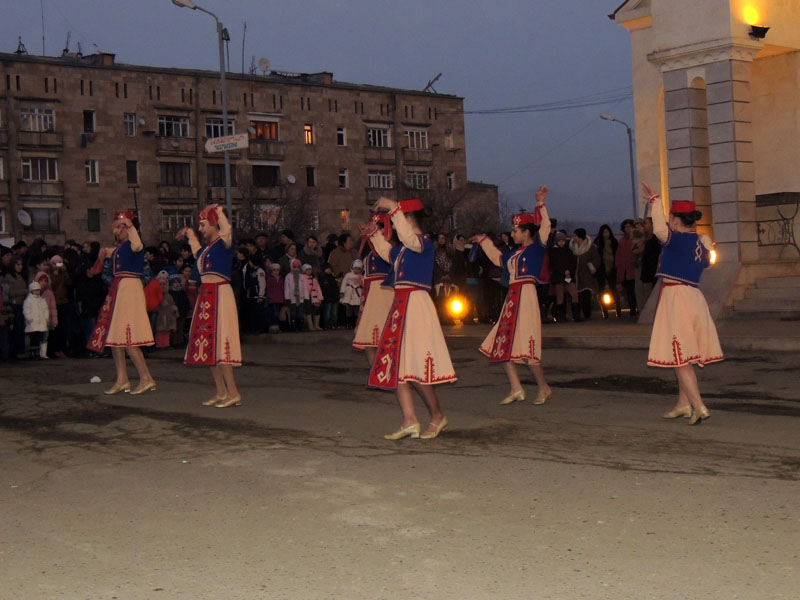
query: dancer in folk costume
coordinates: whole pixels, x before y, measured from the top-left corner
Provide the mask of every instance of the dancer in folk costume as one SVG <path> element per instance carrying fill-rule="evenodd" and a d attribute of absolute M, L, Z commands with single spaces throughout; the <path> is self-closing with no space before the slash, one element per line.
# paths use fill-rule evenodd
<path fill-rule="evenodd" d="M 233 262 L 232 229 L 221 207 L 215 203 L 203 209 L 198 216 L 200 232 L 205 242 L 202 246 L 192 228 L 186 228 L 177 234 L 179 238 L 186 237 L 194 255 L 201 280 L 201 285 L 193 315 L 189 340 L 184 360 L 185 364 L 210 366 L 216 387 L 216 395 L 202 404 L 222 408 L 241 405 L 241 397 L 235 382 L 233 367 L 241 366 L 242 362 L 236 301 L 230 282 Z"/>
<path fill-rule="evenodd" d="M 377 349 L 385 322 L 394 298 L 394 293 L 390 276 L 391 264 L 383 259 L 375 250 L 369 238 L 364 237 L 362 243 L 369 242 L 371 249 L 364 261 L 363 293 L 361 306 L 355 330 L 352 346 L 355 350 L 364 352 L 370 365 L 374 362 Z M 392 232 L 391 223 L 388 214 L 373 214 L 370 220 L 377 225 L 383 225 L 384 240 L 390 241 Z"/>
<path fill-rule="evenodd" d="M 659 198 L 647 184 L 643 184 L 650 207 L 659 199 L 659 204 L 652 210 L 653 232 L 663 246 L 656 276 L 663 279 L 652 331 L 647 364 L 658 367 L 674 368 L 679 385 L 679 397 L 675 407 L 663 415 L 667 419 L 687 417 L 690 425 L 699 424 L 711 415 L 702 400 L 693 365 L 702 366 L 724 360 L 717 333 L 705 299 L 698 287 L 704 269 L 710 265 L 711 240 L 705 235 L 697 235 L 695 224 L 702 216 L 692 201 L 672 201 L 668 223 L 666 219 Z"/>
<path fill-rule="evenodd" d="M 423 204 L 419 199 L 407 200 L 398 203 L 387 198 L 380 198 L 375 206 L 377 212 L 387 211 L 401 243 L 395 246 L 385 239 L 375 223 L 359 225 L 362 235 L 369 235 L 374 250 L 386 261 L 392 264 L 394 275 L 394 297 L 379 343 L 368 381 L 368 387 L 395 391 L 403 416 L 400 429 L 383 437 L 393 440 L 407 437 L 429 439 L 435 438 L 448 427 L 448 421 L 440 407 L 434 385 L 457 380 L 434 305 L 430 296 L 434 255 L 434 248 L 430 238 L 422 233 Z M 424 401 L 430 414 L 429 425 L 423 433 L 416 416 L 411 386 Z"/>
<path fill-rule="evenodd" d="M 511 234 L 518 249 L 503 254 L 485 235 L 473 237 L 473 242 L 479 243 L 485 254 L 494 264 L 503 268 L 504 278 L 508 278 L 509 287 L 499 319 L 480 347 L 479 351 L 489 357 L 490 363 L 503 363 L 510 385 L 510 394 L 500 402 L 505 405 L 525 399 L 525 392 L 521 384 L 515 363 L 527 364 L 533 373 L 538 385 L 538 394 L 533 404 L 543 404 L 551 397 L 551 389 L 546 381 L 541 363 L 541 321 L 536 287 L 547 251 L 547 242 L 551 227 L 545 204 L 548 188 L 541 185 L 536 194 L 537 204 L 534 214 L 514 214 Z"/>
<path fill-rule="evenodd" d="M 99 314 L 94 332 L 88 344 L 88 349 L 101 354 L 106 346 L 110 346 L 116 370 L 116 383 L 104 393 L 111 395 L 123 392 L 129 392 L 134 395 L 156 390 L 156 384 L 149 371 L 140 347 L 154 345 L 152 327 L 147 314 L 145 297 L 141 278 L 144 267 L 144 248 L 138 232 L 133 225 L 133 212 L 120 211 L 115 213 L 112 227 L 117 247 L 101 249 L 93 271 L 98 274 L 102 271 L 104 259 L 110 257 L 114 280 Z M 138 373 L 140 382 L 132 392 L 125 361 L 126 350 Z"/>

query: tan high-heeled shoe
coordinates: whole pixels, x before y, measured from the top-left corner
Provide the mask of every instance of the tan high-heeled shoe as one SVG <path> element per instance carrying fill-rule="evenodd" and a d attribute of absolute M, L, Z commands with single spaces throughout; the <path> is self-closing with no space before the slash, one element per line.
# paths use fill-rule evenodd
<path fill-rule="evenodd" d="M 432 439 L 437 438 L 439 434 L 447 429 L 449 424 L 447 418 L 445 417 L 435 427 L 434 431 L 426 431 L 420 435 L 421 439 Z"/>
<path fill-rule="evenodd" d="M 414 439 L 420 438 L 421 426 L 418 422 L 407 427 L 400 429 L 393 433 L 384 435 L 384 439 L 389 440 L 397 440 L 402 439 L 406 437 L 410 437 Z"/>
<path fill-rule="evenodd" d="M 552 389 L 548 390 L 544 395 L 537 395 L 533 402 L 534 405 L 541 405 L 546 403 L 548 399 L 550 399 L 552 395 Z"/>
<path fill-rule="evenodd" d="M 202 403 L 203 406 L 213 406 L 217 404 L 218 403 L 225 401 L 227 397 L 227 393 L 226 395 L 220 396 L 216 396 L 216 395 L 208 400 Z"/>
<path fill-rule="evenodd" d="M 698 425 L 711 416 L 706 406 L 702 406 L 699 410 L 693 411 L 688 424 L 691 425 Z"/>
<path fill-rule="evenodd" d="M 130 392 L 131 388 L 131 384 L 129 380 L 125 382 L 120 384 L 116 384 L 109 389 L 104 391 L 104 395 L 113 395 L 117 394 L 121 392 Z"/>
<path fill-rule="evenodd" d="M 239 406 L 242 404 L 241 399 L 241 394 L 238 394 L 234 397 L 228 398 L 222 401 L 216 403 L 214 406 L 218 408 L 225 408 L 235 406 Z"/>
<path fill-rule="evenodd" d="M 130 392 L 131 395 L 140 395 L 146 392 L 151 391 L 156 391 L 157 387 L 155 381 L 151 381 L 147 383 L 138 387 Z"/>
<path fill-rule="evenodd" d="M 679 408 L 675 408 L 672 410 L 667 412 L 662 415 L 664 419 L 688 418 L 692 417 L 692 411 L 691 406 L 687 406 Z"/>
<path fill-rule="evenodd" d="M 520 391 L 514 392 L 507 396 L 502 400 L 500 402 L 501 405 L 507 405 L 517 401 L 523 401 L 525 398 L 525 390 L 518 390 Z"/>

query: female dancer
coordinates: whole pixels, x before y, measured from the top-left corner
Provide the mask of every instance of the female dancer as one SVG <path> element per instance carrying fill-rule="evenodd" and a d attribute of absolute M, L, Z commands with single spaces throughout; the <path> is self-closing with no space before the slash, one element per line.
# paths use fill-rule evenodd
<path fill-rule="evenodd" d="M 101 354 L 106 346 L 110 346 L 116 370 L 116 383 L 104 394 L 111 395 L 127 391 L 134 395 L 156 390 L 156 384 L 149 371 L 140 347 L 154 345 L 153 332 L 146 310 L 146 303 L 141 278 L 144 266 L 144 247 L 137 230 L 133 225 L 133 212 L 115 212 L 112 228 L 118 246 L 101 250 L 93 270 L 101 273 L 104 259 L 110 256 L 114 279 L 98 317 L 94 332 L 88 344 L 88 349 Z M 125 354 L 126 350 L 138 373 L 140 382 L 132 392 L 126 369 Z"/>
<path fill-rule="evenodd" d="M 365 265 L 363 281 L 363 291 L 361 308 L 356 325 L 352 347 L 357 351 L 364 351 L 371 366 L 374 361 L 382 330 L 394 298 L 390 275 L 391 264 L 381 258 L 367 237 L 371 249 L 364 261 Z M 384 238 L 388 241 L 392 232 L 391 223 L 387 214 L 372 214 L 371 221 L 377 225 L 383 224 Z"/>
<path fill-rule="evenodd" d="M 192 320 L 189 341 L 184 360 L 186 364 L 210 366 L 216 387 L 216 395 L 202 404 L 222 408 L 241 405 L 241 396 L 234 380 L 233 367 L 242 365 L 238 320 L 235 297 L 230 284 L 233 259 L 232 236 L 231 226 L 219 204 L 211 204 L 199 213 L 199 229 L 207 245 L 201 246 L 192 228 L 185 228 L 178 233 L 179 238 L 186 237 L 197 262 L 197 267 L 201 276 L 201 285 Z"/>
<path fill-rule="evenodd" d="M 515 250 L 502 254 L 485 235 L 473 237 L 473 242 L 479 243 L 487 257 L 496 265 L 504 268 L 504 275 L 509 281 L 509 287 L 499 319 L 480 347 L 480 352 L 489 357 L 491 363 L 502 362 L 510 383 L 511 393 L 500 402 L 504 405 L 526 399 L 514 362 L 528 364 L 537 382 L 539 392 L 533 404 L 543 404 L 551 397 L 552 391 L 545 379 L 541 363 L 541 321 L 535 285 L 538 279 L 547 249 L 546 245 L 550 232 L 550 220 L 544 203 L 549 189 L 545 186 L 540 186 L 536 194 L 537 204 L 535 214 L 518 214 L 513 217 L 512 237 L 519 247 Z"/>
<path fill-rule="evenodd" d="M 653 231 L 663 247 L 656 277 L 662 277 L 662 285 L 651 337 L 647 365 L 659 367 L 674 368 L 679 386 L 679 397 L 675 407 L 663 415 L 667 419 L 687 417 L 690 425 L 699 424 L 710 415 L 701 397 L 693 365 L 703 366 L 724 359 L 714 324 L 704 297 L 698 286 L 704 269 L 708 267 L 711 242 L 707 235 L 697 235 L 695 225 L 702 215 L 692 201 L 672 201 L 669 224 L 660 205 L 652 209 Z M 649 185 L 642 183 L 651 208 L 660 197 Z"/>
<path fill-rule="evenodd" d="M 440 407 L 433 385 L 457 380 L 450 358 L 435 308 L 430 296 L 434 256 L 434 247 L 429 237 L 422 234 L 421 223 L 424 207 L 419 199 L 397 202 L 381 197 L 375 205 L 376 211 L 387 211 L 401 243 L 393 247 L 383 236 L 374 223 L 359 225 L 362 235 L 369 235 L 374 249 L 386 261 L 392 263 L 394 274 L 394 298 L 381 337 L 367 386 L 380 389 L 395 390 L 403 417 L 400 429 L 383 437 L 393 440 L 409 437 L 427 439 L 435 438 L 448 427 L 448 421 Z M 423 433 L 414 410 L 412 386 L 424 401 L 430 414 L 430 424 Z"/>

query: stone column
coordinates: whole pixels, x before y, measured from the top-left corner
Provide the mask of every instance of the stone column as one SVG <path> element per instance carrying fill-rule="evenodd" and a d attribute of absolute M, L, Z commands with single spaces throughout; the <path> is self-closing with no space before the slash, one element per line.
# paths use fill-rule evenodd
<path fill-rule="evenodd" d="M 711 196 L 713 203 L 713 225 L 714 237 L 721 261 L 755 262 L 758 255 L 750 96 L 750 62 L 739 60 L 722 60 L 706 65 L 708 110 L 708 128 Z"/>

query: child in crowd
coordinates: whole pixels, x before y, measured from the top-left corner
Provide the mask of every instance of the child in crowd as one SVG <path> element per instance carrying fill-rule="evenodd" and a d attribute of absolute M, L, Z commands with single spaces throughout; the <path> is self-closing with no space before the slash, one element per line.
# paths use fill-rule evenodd
<path fill-rule="evenodd" d="M 174 271 L 167 271 L 169 274 L 169 294 L 172 298 L 177 309 L 178 315 L 175 329 L 170 331 L 172 331 L 171 340 L 174 345 L 179 346 L 185 344 L 184 329 L 187 322 L 191 320 L 191 309 L 185 287 L 185 278 L 183 272 L 186 266 L 182 266 L 178 268 L 176 263 L 176 267 Z"/>
<path fill-rule="evenodd" d="M 264 328 L 264 319 L 265 313 L 264 306 L 266 295 L 266 274 L 263 267 L 263 259 L 258 252 L 249 255 L 245 281 L 246 297 L 246 310 L 245 329 L 259 333 L 263 332 Z"/>
<path fill-rule="evenodd" d="M 283 278 L 280 273 L 282 266 L 278 263 L 272 263 L 266 280 L 267 310 L 267 323 L 270 333 L 277 333 L 279 330 L 279 323 L 281 320 L 281 312 L 285 301 L 284 292 L 284 283 Z"/>
<path fill-rule="evenodd" d="M 285 303 L 289 310 L 289 319 L 292 327 L 297 331 L 302 330 L 304 319 L 304 302 L 310 299 L 309 287 L 306 276 L 301 271 L 301 264 L 299 259 L 293 259 L 290 264 L 291 271 L 286 275 L 284 283 L 284 291 Z"/>
<path fill-rule="evenodd" d="M 360 259 L 356 259 L 351 265 L 351 270 L 344 275 L 340 288 L 339 300 L 345 307 L 345 312 L 346 324 L 348 328 L 354 328 L 361 303 L 361 299 L 363 290 L 363 263 Z"/>
<path fill-rule="evenodd" d="M 30 334 L 30 347 L 32 348 L 39 344 L 39 357 L 47 359 L 47 343 L 50 320 L 50 310 L 46 301 L 42 296 L 42 291 L 41 286 L 38 282 L 34 281 L 29 284 L 29 292 L 23 304 L 23 311 L 25 322 L 25 333 Z"/>
<path fill-rule="evenodd" d="M 338 326 L 337 320 L 339 293 L 339 287 L 337 283 L 330 264 L 326 263 L 323 267 L 322 271 L 319 276 L 319 284 L 321 288 L 323 296 L 322 313 L 322 329 L 332 329 Z"/>
<path fill-rule="evenodd" d="M 163 292 L 162 300 L 158 307 L 155 334 L 156 349 L 170 348 L 170 339 L 171 333 L 177 331 L 178 312 L 178 308 L 170 292 L 170 283 L 169 278 L 165 272 L 160 272 L 157 278 Z"/>
<path fill-rule="evenodd" d="M 306 277 L 309 291 L 310 298 L 304 304 L 305 319 L 307 328 L 311 331 L 321 330 L 320 323 L 320 316 L 323 297 L 322 291 L 319 283 L 313 275 L 313 267 L 309 264 L 303 264 L 301 268 L 303 273 Z"/>
<path fill-rule="evenodd" d="M 49 260 L 42 258 L 36 266 L 36 271 L 32 279 L 41 285 L 41 296 L 47 303 L 50 313 L 49 323 L 50 325 L 49 329 L 52 330 L 58 325 L 58 317 L 57 306 L 54 294 L 52 290 L 52 281 L 49 274 L 50 264 Z"/>

